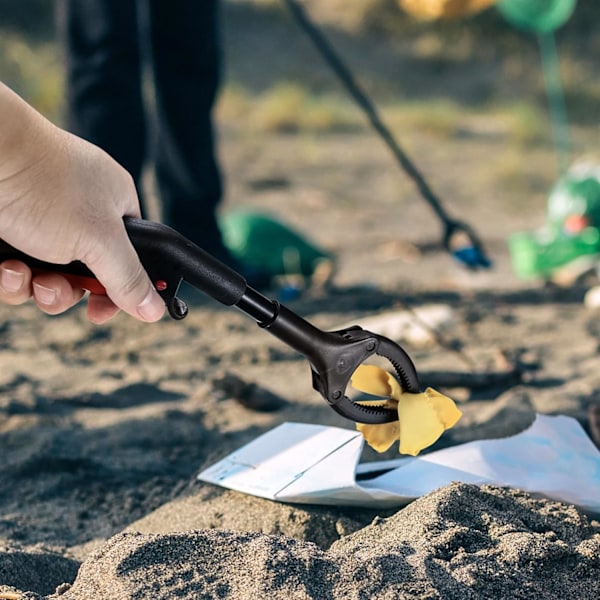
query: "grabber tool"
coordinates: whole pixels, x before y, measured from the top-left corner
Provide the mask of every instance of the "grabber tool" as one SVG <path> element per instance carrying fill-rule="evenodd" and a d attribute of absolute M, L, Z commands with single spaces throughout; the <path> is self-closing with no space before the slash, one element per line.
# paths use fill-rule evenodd
<path fill-rule="evenodd" d="M 125 226 L 130 239 L 141 261 L 156 289 L 163 299 L 171 317 L 180 320 L 188 314 L 188 306 L 177 295 L 181 282 L 185 281 L 197 289 L 225 305 L 235 307 L 256 321 L 258 325 L 307 358 L 310 364 L 313 388 L 320 393 L 334 411 L 351 421 L 374 424 L 398 420 L 397 411 L 380 406 L 367 406 L 353 402 L 345 393 L 355 369 L 375 354 L 390 361 L 404 391 L 412 393 L 420 392 L 417 372 L 408 354 L 397 344 L 389 339 L 356 326 L 337 331 L 327 332 L 319 329 L 276 300 L 270 299 L 248 285 L 244 277 L 202 249 L 168 226 L 147 220 L 125 217 Z M 76 261 L 65 265 L 49 263 L 32 258 L 0 240 L 0 262 L 9 259 L 21 260 L 30 266 L 34 272 L 57 272 L 63 274 L 76 286 L 97 294 L 107 293 L 91 272 L 83 263 Z"/>

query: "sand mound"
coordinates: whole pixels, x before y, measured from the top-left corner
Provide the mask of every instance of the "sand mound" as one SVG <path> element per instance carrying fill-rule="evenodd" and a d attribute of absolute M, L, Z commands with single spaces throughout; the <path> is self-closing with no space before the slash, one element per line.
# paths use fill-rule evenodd
<path fill-rule="evenodd" d="M 325 598 L 335 572 L 334 563 L 311 542 L 300 542 L 288 538 L 255 533 L 236 533 L 224 530 L 208 530 L 170 534 L 153 534 L 123 533 L 114 537 L 84 563 L 72 588 L 60 597 L 64 600 L 84 599 L 109 600 L 140 598 L 249 598 Z"/>
<path fill-rule="evenodd" d="M 585 599 L 598 598 L 600 593 L 600 524 L 589 520 L 574 508 L 548 500 L 537 500 L 525 493 L 489 486 L 481 487 L 456 483 L 419 499 L 388 519 L 376 519 L 370 526 L 333 544 L 328 554 L 337 557 L 349 590 L 361 579 L 364 598 L 382 597 L 463 599 L 468 598 L 534 598 L 538 600 L 557 597 Z"/>
<path fill-rule="evenodd" d="M 554 599 L 558 597 L 597 600 L 600 594 L 600 523 L 591 521 L 572 507 L 546 500 L 537 500 L 524 493 L 487 486 L 482 488 L 456 483 L 422 498 L 387 519 L 378 518 L 370 525 L 335 542 L 327 552 L 312 543 L 281 536 L 216 529 L 163 534 L 122 533 L 112 538 L 84 562 L 73 587 L 60 596 L 61 600 L 160 598 L 300 599 L 399 598 L 414 599 L 517 598 Z"/>

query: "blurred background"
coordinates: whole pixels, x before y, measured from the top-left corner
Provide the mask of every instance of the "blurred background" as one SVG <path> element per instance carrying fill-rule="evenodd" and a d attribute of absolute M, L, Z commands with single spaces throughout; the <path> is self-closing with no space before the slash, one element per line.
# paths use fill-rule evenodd
<path fill-rule="evenodd" d="M 301 3 L 370 96 L 417 165 L 422 165 L 437 187 L 458 197 L 459 217 L 467 217 L 473 202 L 485 200 L 513 211 L 515 224 L 501 226 L 491 243 L 498 252 L 510 230 L 542 224 L 548 191 L 558 175 L 538 40 L 534 34 L 513 27 L 494 6 L 472 16 L 451 20 L 422 21 L 401 9 L 396 0 L 306 0 Z M 227 203 L 236 203 L 249 191 L 290 188 L 289 174 L 294 165 L 346 160 L 354 150 L 359 153 L 357 137 L 368 132 L 372 144 L 379 145 L 364 116 L 290 14 L 283 0 L 222 0 L 224 76 L 216 114 L 221 140 L 220 152 L 228 186 Z M 54 26 L 54 3 L 48 0 L 0 0 L 0 78 L 56 123 L 64 124 L 63 59 Z M 579 0 L 570 19 L 554 32 L 574 157 L 596 153 L 600 123 L 600 79 L 598 75 L 600 3 L 593 0 Z M 277 167 L 272 167 L 283 155 L 276 148 L 268 166 L 250 169 L 234 147 L 249 141 L 248 156 L 256 156 L 256 143 L 280 136 L 298 140 L 287 150 L 298 155 Z M 473 181 L 455 182 L 451 170 L 457 166 L 456 142 L 470 142 L 487 147 L 470 167 Z M 334 191 L 342 176 L 333 168 L 312 178 L 311 189 L 321 186 L 324 192 L 343 197 L 352 209 L 352 184 L 339 195 Z M 292 216 L 281 207 L 281 192 L 275 200 L 258 200 L 255 204 L 272 209 L 306 230 L 306 218 L 296 211 Z M 316 138 L 324 149 L 329 135 L 339 147 L 348 142 L 345 154 L 323 156 L 313 146 Z M 400 177 L 383 150 L 378 158 L 398 182 Z M 327 231 L 315 231 L 318 242 L 328 245 Z M 357 157 L 352 168 L 366 164 L 369 157 Z M 492 227 L 482 223 L 483 232 L 489 239 Z M 413 189 L 403 194 L 404 201 L 415 197 Z M 344 241 L 330 249 L 345 252 Z M 478 221 L 486 220 L 491 212 L 483 210 Z M 243 186 L 237 186 L 239 177 L 245 178 Z M 313 195 L 312 207 L 320 205 Z"/>
<path fill-rule="evenodd" d="M 545 135 L 546 102 L 536 37 L 513 27 L 493 8 L 467 18 L 450 21 L 421 22 L 400 9 L 394 0 L 311 0 L 302 3 L 352 69 L 365 88 L 385 107 L 388 120 L 438 129 L 441 135 L 451 129 L 457 110 L 511 112 L 515 136 L 524 143 Z M 341 129 L 363 126 L 363 119 L 288 13 L 282 0 L 226 0 L 222 2 L 225 39 L 226 78 L 219 108 L 220 117 L 230 119 L 243 115 L 246 126 L 262 130 Z M 63 73 L 61 52 L 55 38 L 54 5 L 50 0 L 0 0 L 0 78 L 55 122 L 61 122 Z M 572 17 L 556 33 L 570 122 L 574 127 L 591 128 L 598 134 L 600 81 L 597 75 L 600 39 L 596 34 L 600 15 L 600 5 L 593 0 L 580 0 Z"/>

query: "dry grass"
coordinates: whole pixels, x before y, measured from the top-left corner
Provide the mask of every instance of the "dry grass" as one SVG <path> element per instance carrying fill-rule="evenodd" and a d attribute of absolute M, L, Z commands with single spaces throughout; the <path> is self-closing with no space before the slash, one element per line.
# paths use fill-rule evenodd
<path fill-rule="evenodd" d="M 46 41 L 38 41 L 15 32 L 0 32 L 0 79 L 24 97 L 41 112 L 56 122 L 60 121 L 63 92 L 63 70 L 58 49 L 55 43 Z"/>
<path fill-rule="evenodd" d="M 244 126 L 252 131 L 273 132 L 288 132 L 309 131 L 316 132 L 354 130 L 361 125 L 360 116 L 345 97 L 331 95 L 314 95 L 299 83 L 281 82 L 257 96 L 253 95 L 234 85 L 227 86 L 221 98 L 218 108 L 218 117 L 222 122 L 243 120 Z"/>

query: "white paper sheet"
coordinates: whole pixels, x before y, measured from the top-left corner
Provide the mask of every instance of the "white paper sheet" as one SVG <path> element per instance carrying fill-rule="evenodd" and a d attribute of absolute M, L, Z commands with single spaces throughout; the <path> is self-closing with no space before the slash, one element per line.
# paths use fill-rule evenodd
<path fill-rule="evenodd" d="M 242 492 L 282 502 L 383 507 L 403 506 L 414 499 L 454 481 L 477 484 L 488 483 L 515 488 L 575 505 L 589 512 L 600 513 L 600 453 L 577 421 L 569 417 L 537 415 L 534 423 L 526 430 L 512 437 L 471 442 L 420 456 L 358 465 L 364 442 L 362 435 L 356 431 L 310 424 L 285 423 L 261 436 L 200 473 L 198 479 Z"/>

